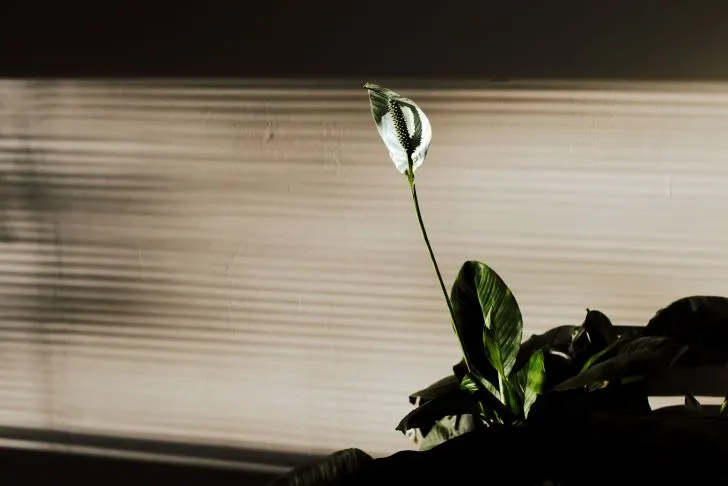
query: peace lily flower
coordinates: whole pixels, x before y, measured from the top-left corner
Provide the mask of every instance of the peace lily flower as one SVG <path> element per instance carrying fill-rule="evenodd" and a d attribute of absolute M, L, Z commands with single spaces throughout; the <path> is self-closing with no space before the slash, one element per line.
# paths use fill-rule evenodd
<path fill-rule="evenodd" d="M 454 310 L 431 246 L 420 211 L 415 184 L 414 171 L 425 161 L 432 138 L 432 130 L 430 122 L 423 110 L 419 108 L 415 102 L 402 96 L 395 92 L 372 83 L 366 83 L 363 87 L 368 90 L 372 115 L 378 131 L 397 169 L 402 173 L 407 175 L 418 222 L 451 317 L 453 329 L 460 342 L 459 334 L 455 322 Z M 470 369 L 467 357 L 463 352 L 466 366 Z"/>
<path fill-rule="evenodd" d="M 425 160 L 432 137 L 432 128 L 429 120 L 423 111 L 411 100 L 378 85 L 371 83 L 367 83 L 363 86 L 368 90 L 372 114 L 378 131 L 397 169 L 404 174 L 409 172 L 413 173 Z"/>

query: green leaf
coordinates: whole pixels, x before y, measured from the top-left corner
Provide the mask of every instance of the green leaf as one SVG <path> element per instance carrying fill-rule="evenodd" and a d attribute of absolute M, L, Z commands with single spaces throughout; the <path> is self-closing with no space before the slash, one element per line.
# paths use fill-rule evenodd
<path fill-rule="evenodd" d="M 470 393 L 479 401 L 481 415 L 490 423 L 511 423 L 517 418 L 504 404 L 497 389 L 485 379 L 473 373 L 468 373 L 463 379 L 461 383 L 461 388 Z"/>
<path fill-rule="evenodd" d="M 728 396 L 727 396 L 722 403 L 719 410 L 719 414 L 724 414 L 728 409 Z"/>
<path fill-rule="evenodd" d="M 503 404 L 504 400 L 498 388 L 497 388 L 487 380 L 472 373 L 468 373 L 463 379 L 460 384 L 461 389 L 469 392 L 475 394 L 479 391 L 483 391 L 488 393 L 501 403 Z"/>
<path fill-rule="evenodd" d="M 455 322 L 463 350 L 471 367 L 480 375 L 487 377 L 492 376 L 491 370 L 494 369 L 503 381 L 507 380 L 516 360 L 522 337 L 522 316 L 516 300 L 509 288 L 496 272 L 483 263 L 475 261 L 467 261 L 462 266 L 452 288 L 451 297 Z"/>
<path fill-rule="evenodd" d="M 531 407 L 535 402 L 538 396 L 542 393 L 545 376 L 544 355 L 543 350 L 539 350 L 532 355 L 524 367 L 512 376 L 512 382 L 514 382 L 522 401 L 522 406 L 523 416 L 527 419 Z"/>
<path fill-rule="evenodd" d="M 482 423 L 476 414 L 470 414 L 449 416 L 445 417 L 437 422 L 422 439 L 419 444 L 419 450 L 424 451 L 429 450 L 436 446 L 453 438 L 475 430 L 478 425 Z"/>
<path fill-rule="evenodd" d="M 555 387 L 553 391 L 559 391 L 590 386 L 596 383 L 611 382 L 638 375 L 651 376 L 671 366 L 678 357 L 688 348 L 677 340 L 660 337 L 642 337 L 626 343 L 621 347 L 617 356 L 592 366 L 574 377 L 563 382 Z"/>
<path fill-rule="evenodd" d="M 432 137 L 432 130 L 430 122 L 424 112 L 411 100 L 402 96 L 395 92 L 372 83 L 365 83 L 364 88 L 368 90 L 372 114 L 378 131 L 395 165 L 400 172 L 407 173 L 411 165 L 412 173 L 423 163 L 428 152 Z"/>

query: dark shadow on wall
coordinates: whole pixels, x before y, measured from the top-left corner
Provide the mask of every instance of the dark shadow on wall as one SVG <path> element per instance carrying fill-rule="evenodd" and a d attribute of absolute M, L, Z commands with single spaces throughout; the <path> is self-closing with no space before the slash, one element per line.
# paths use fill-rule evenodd
<path fill-rule="evenodd" d="M 45 83 L 29 83 L 19 97 L 26 98 L 14 112 L 8 112 L 10 129 L 0 135 L 0 141 L 7 142 L 1 153 L 6 164 L 0 165 L 0 255 L 5 264 L 0 267 L 0 333 L 4 343 L 31 344 L 38 350 L 38 363 L 33 371 L 40 385 L 44 419 L 51 428 L 54 422 L 56 397 L 61 390 L 56 385 L 58 370 L 54 369 L 54 354 L 63 352 L 65 336 L 76 335 L 114 337 L 115 330 L 134 324 L 141 316 L 155 311 L 155 293 L 164 294 L 167 282 L 161 276 L 152 281 L 143 275 L 128 272 L 123 264 L 104 261 L 103 256 L 121 255 L 122 259 L 136 248 L 126 248 L 124 242 L 112 247 L 82 231 L 73 235 L 73 241 L 66 241 L 64 223 L 70 215 L 79 221 L 92 216 L 113 221 L 119 214 L 154 215 L 160 211 L 156 201 L 167 185 L 164 181 L 145 174 L 133 174 L 100 176 L 84 169 L 85 165 L 72 162 L 73 151 L 64 150 L 65 161 L 59 161 L 49 143 L 59 141 L 39 134 L 44 115 Z M 103 333 L 91 331 L 90 326 L 105 328 Z M 85 258 L 99 251 L 102 258 Z M 86 231 L 95 231 L 91 225 L 85 225 Z M 130 194 L 135 204 L 129 205 Z"/>
<path fill-rule="evenodd" d="M 197 444 L 90 434 L 71 433 L 63 431 L 0 426 L 0 440 L 10 440 L 23 443 L 30 447 L 35 446 L 54 447 L 55 451 L 69 449 L 65 455 L 55 452 L 27 451 L 27 455 L 34 461 L 54 463 L 70 471 L 84 464 L 109 463 L 114 461 L 105 458 L 92 460 L 70 453 L 74 451 L 87 451 L 86 454 L 101 457 L 113 454 L 120 456 L 135 457 L 134 461 L 126 458 L 124 462 L 154 461 L 170 475 L 170 479 L 180 474 L 173 469 L 182 469 L 196 463 L 196 467 L 206 470 L 212 474 L 227 468 L 230 474 L 254 474 L 271 479 L 291 469 L 319 460 L 324 456 L 238 447 Z M 0 448 L 0 466 L 5 475 L 7 463 L 3 464 L 6 456 Z M 131 484 L 146 484 L 147 478 L 137 478 L 145 480 L 141 483 L 133 482 Z M 88 472 L 82 470 L 73 474 L 84 475 Z M 37 484 L 31 482 L 21 484 Z"/>
<path fill-rule="evenodd" d="M 70 235 L 64 224 L 71 217 L 77 221 L 92 218 L 112 220 L 120 214 L 139 216 L 164 216 L 166 209 L 160 201 L 173 182 L 134 172 L 105 178 L 83 170 L 84 165 L 73 163 L 73 149 L 63 151 L 65 162 L 60 162 L 37 127 L 43 121 L 43 82 L 30 85 L 34 100 L 16 113 L 7 133 L 0 133 L 0 142 L 4 142 L 0 179 L 0 256 L 9 265 L 0 265 L 0 337 L 5 343 L 38 344 L 36 374 L 41 391 L 44 429 L 26 429 L 0 423 L 0 442 L 8 441 L 34 446 L 54 446 L 54 452 L 6 448 L 0 450 L 0 474 L 3 484 L 55 484 L 62 478 L 72 484 L 266 484 L 283 471 L 317 459 L 311 456 L 260 451 L 230 447 L 190 444 L 65 432 L 55 421 L 57 396 L 63 394 L 62 384 L 56 382 L 54 353 L 63 353 L 65 340 L 75 334 L 108 338 L 124 336 L 129 347 L 144 346 L 149 350 L 161 345 L 142 333 L 135 335 L 129 328 L 139 327 L 139 319 L 159 312 L 159 304 L 174 294 L 164 276 L 133 275 L 123 263 L 109 262 L 98 258 L 78 264 L 87 252 L 128 255 L 133 248 L 127 248 L 124 242 L 109 246 L 107 238 L 91 238 L 82 231 Z M 137 459 L 113 459 L 101 457 L 111 453 L 131 454 L 137 457 L 175 458 L 176 465 Z M 226 463 L 227 468 L 184 464 L 190 460 Z M 175 311 L 190 318 L 191 309 L 182 304 Z M 85 450 L 85 455 L 56 452 L 79 448 Z M 112 342 L 97 346 L 104 353 L 104 346 L 120 347 Z M 78 154 L 89 163 L 89 154 Z M 128 205 L 130 194 L 135 201 Z M 103 332 L 93 331 L 102 325 Z M 98 318 L 103 313 L 103 324 Z"/>

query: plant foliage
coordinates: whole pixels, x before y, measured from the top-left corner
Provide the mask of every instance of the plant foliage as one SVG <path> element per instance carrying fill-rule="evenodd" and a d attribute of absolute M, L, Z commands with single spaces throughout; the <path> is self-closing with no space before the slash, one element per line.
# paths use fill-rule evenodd
<path fill-rule="evenodd" d="M 711 296 L 694 296 L 678 300 L 656 314 L 645 327 L 625 329 L 615 327 L 604 313 L 588 309 L 582 325 L 562 325 L 523 341 L 523 318 L 514 294 L 497 272 L 483 262 L 470 260 L 463 263 L 448 295 L 428 237 L 418 203 L 414 174 L 427 155 L 432 138 L 432 127 L 425 113 L 414 101 L 379 85 L 366 82 L 372 115 L 377 129 L 397 169 L 407 176 L 421 232 L 451 316 L 453 329 L 463 352 L 463 360 L 453 367 L 453 373 L 409 397 L 418 406 L 400 422 L 397 429 L 406 433 L 414 428 L 421 433 L 428 447 L 478 427 L 498 424 L 519 425 L 532 420 L 547 420 L 558 415 L 552 407 L 572 413 L 595 408 L 607 409 L 615 407 L 637 411 L 649 410 L 645 385 L 654 377 L 674 366 L 723 366 L 728 360 L 728 299 Z M 693 413 L 704 413 L 707 409 L 687 392 L 683 409 Z M 728 413 L 728 397 L 718 411 Z"/>

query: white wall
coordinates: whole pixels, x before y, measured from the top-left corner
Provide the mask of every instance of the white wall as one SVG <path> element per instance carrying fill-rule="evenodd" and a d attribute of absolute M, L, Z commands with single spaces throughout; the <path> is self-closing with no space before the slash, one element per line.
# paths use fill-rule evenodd
<path fill-rule="evenodd" d="M 283 86 L 268 88 L 241 83 L 45 82 L 4 81 L 0 86 L 0 172 L 4 172 L 5 221 L 15 238 L 0 245 L 0 423 L 319 452 L 354 446 L 382 455 L 408 446 L 393 427 L 409 409 L 407 394 L 447 374 L 458 359 L 458 347 L 416 223 L 405 178 L 394 169 L 371 121 L 366 93 L 354 84 L 335 88 Z M 728 199 L 728 90 L 725 86 L 580 83 L 504 83 L 485 89 L 400 90 L 418 102 L 433 122 L 434 138 L 429 157 L 418 173 L 418 189 L 430 237 L 448 285 L 464 259 L 480 259 L 494 266 L 511 286 L 523 310 L 527 335 L 561 324 L 580 324 L 586 307 L 602 310 L 618 325 L 644 324 L 662 306 L 688 294 L 728 294 L 728 231 L 724 228 Z"/>

